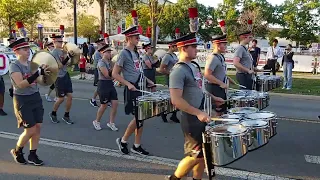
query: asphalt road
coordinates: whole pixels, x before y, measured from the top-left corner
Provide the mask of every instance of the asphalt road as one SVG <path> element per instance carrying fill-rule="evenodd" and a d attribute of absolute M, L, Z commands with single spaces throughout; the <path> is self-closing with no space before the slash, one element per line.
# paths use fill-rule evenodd
<path fill-rule="evenodd" d="M 320 108 L 317 104 L 318 100 L 312 97 L 307 99 L 299 97 L 276 95 L 272 95 L 270 107 L 267 109 L 276 113 L 280 116 L 295 119 L 309 119 L 312 121 L 304 122 L 300 122 L 293 120 L 279 120 L 278 129 L 278 134 L 265 146 L 255 151 L 249 153 L 241 159 L 227 167 L 234 169 L 297 179 L 320 179 L 320 174 L 318 160 L 313 163 L 306 162 L 305 155 L 320 156 L 319 151 L 320 145 L 317 144 L 320 125 L 316 118 Z M 154 166 L 149 163 L 140 165 L 138 161 L 130 161 L 125 159 L 102 156 L 90 153 L 78 152 L 78 150 L 69 150 L 42 145 L 39 152 L 41 156 L 49 164 L 43 167 L 41 172 L 38 174 L 33 173 L 29 174 L 25 167 L 18 166 L 12 163 L 11 157 L 8 152 L 10 148 L 14 146 L 15 141 L 0 138 L 0 164 L 0 174 L 6 179 L 20 179 L 24 171 L 31 178 L 40 176 L 49 179 L 54 175 L 62 175 L 54 179 L 71 179 L 79 177 L 87 178 L 87 174 L 92 174 L 93 179 L 98 179 L 105 175 L 111 178 L 136 179 L 148 179 L 152 174 L 152 179 L 162 179 L 164 174 L 170 174 L 174 168 L 166 166 L 162 167 Z M 91 97 L 94 89 L 91 83 L 74 81 L 73 85 L 74 89 L 74 97 L 73 106 L 71 112 L 71 118 L 75 121 L 75 125 L 68 125 L 63 123 L 57 124 L 51 124 L 47 115 L 52 110 L 52 103 L 44 101 L 45 117 L 42 132 L 42 137 L 55 140 L 92 146 L 111 149 L 117 149 L 115 141 L 116 138 L 122 136 L 131 117 L 123 114 L 123 105 L 120 104 L 116 121 L 119 131 L 113 132 L 105 127 L 108 119 L 108 112 L 104 114 L 102 127 L 105 129 L 96 132 L 91 124 L 95 117 L 96 108 L 92 107 L 87 99 Z M 183 157 L 183 137 L 179 124 L 169 123 L 163 123 L 160 118 L 154 118 L 145 122 L 143 138 L 142 137 L 143 146 L 155 156 L 178 160 Z M 1 122 L 0 131 L 20 134 L 22 130 L 16 128 L 16 120 L 13 114 L 12 101 L 10 97 L 6 94 L 5 101 L 5 110 L 10 114 L 5 117 L 1 117 Z M 60 117 L 64 114 L 62 105 L 57 115 Z M 154 168 L 160 171 L 148 171 L 147 168 Z M 236 179 L 222 176 L 217 179 Z M 47 88 L 41 88 L 41 93 L 47 92 Z M 122 90 L 119 89 L 118 93 L 121 101 Z M 129 166 L 123 167 L 117 167 L 126 163 Z M 129 142 L 131 146 L 133 140 L 131 136 Z M 62 173 L 71 169 L 70 173 Z M 119 173 L 119 169 L 124 169 L 122 173 Z M 3 168 L 4 165 L 13 168 Z M 232 173 L 232 170 L 224 172 Z M 112 164 L 112 167 L 107 165 Z"/>

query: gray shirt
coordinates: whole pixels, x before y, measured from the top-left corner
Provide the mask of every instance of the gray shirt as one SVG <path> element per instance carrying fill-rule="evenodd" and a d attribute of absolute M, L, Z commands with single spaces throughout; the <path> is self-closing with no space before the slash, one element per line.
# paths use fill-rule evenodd
<path fill-rule="evenodd" d="M 9 71 L 10 75 L 15 72 L 19 72 L 22 74 L 23 80 L 24 80 L 29 77 L 34 73 L 31 72 L 30 63 L 28 60 L 28 66 L 21 64 L 19 60 L 16 60 L 16 61 L 10 64 Z M 11 77 L 11 81 L 13 85 L 13 93 L 17 95 L 31 95 L 39 91 L 39 89 L 36 81 L 34 82 L 28 87 L 22 89 L 18 88 L 12 78 Z"/>
<path fill-rule="evenodd" d="M 170 72 L 172 68 L 178 61 L 178 59 L 175 53 L 166 53 L 164 57 L 162 59 L 161 64 L 163 64 L 167 65 L 167 68 Z"/>
<path fill-rule="evenodd" d="M 124 79 L 132 83 L 134 83 L 138 82 L 140 74 L 142 71 L 141 63 L 138 57 L 134 51 L 132 51 L 124 49 L 122 50 L 121 50 L 117 58 L 117 60 L 116 64 L 122 68 L 122 72 Z M 131 52 L 130 53 L 129 55 L 129 51 Z"/>
<path fill-rule="evenodd" d="M 63 51 L 60 49 L 55 49 L 57 48 L 53 49 L 51 53 L 55 58 L 56 60 L 61 62 L 65 59 L 63 55 Z M 63 66 L 60 70 L 59 68 L 58 77 L 64 77 L 66 75 L 67 71 L 67 65 L 68 64 L 64 65 Z"/>
<path fill-rule="evenodd" d="M 94 64 L 94 68 L 98 68 L 97 67 L 98 62 L 102 59 L 101 53 L 96 50 L 93 56 L 94 63 L 92 64 Z"/>
<path fill-rule="evenodd" d="M 145 54 L 142 58 L 143 64 L 142 62 L 143 68 L 144 69 L 152 69 L 154 68 L 149 68 L 145 63 L 145 61 L 150 61 L 151 65 L 152 64 L 156 63 L 153 61 L 153 57 Z"/>
<path fill-rule="evenodd" d="M 108 70 L 106 71 L 110 71 L 111 69 L 111 64 L 108 62 L 103 61 L 105 60 L 100 60 L 97 65 L 98 68 L 99 80 L 112 80 L 112 78 L 108 76 L 109 77 L 105 77 L 101 71 L 100 68 L 103 67 L 104 67 Z"/>
<path fill-rule="evenodd" d="M 183 99 L 187 101 L 190 105 L 196 108 L 199 108 L 201 104 L 203 95 L 202 90 L 199 86 L 201 83 L 201 77 L 199 77 L 200 74 L 195 66 L 190 63 L 188 63 L 189 68 L 184 64 L 176 64 L 171 71 L 169 81 L 170 79 L 169 88 L 172 89 L 178 89 L 183 90 L 183 94 L 182 95 Z M 190 68 L 192 69 L 192 74 L 190 69 Z"/>
<path fill-rule="evenodd" d="M 240 64 L 249 69 L 252 70 L 252 68 L 253 60 L 251 55 L 248 51 L 248 49 L 241 45 L 239 45 L 235 52 L 234 57 L 239 57 L 240 59 Z M 238 69 L 237 68 L 237 72 L 244 73 L 248 73 L 243 71 L 242 71 Z"/>
<path fill-rule="evenodd" d="M 223 82 L 225 81 L 226 77 L 226 65 L 224 57 L 220 54 L 211 54 L 207 57 L 206 64 L 206 68 L 208 68 L 212 71 L 212 75 L 219 80 Z"/>

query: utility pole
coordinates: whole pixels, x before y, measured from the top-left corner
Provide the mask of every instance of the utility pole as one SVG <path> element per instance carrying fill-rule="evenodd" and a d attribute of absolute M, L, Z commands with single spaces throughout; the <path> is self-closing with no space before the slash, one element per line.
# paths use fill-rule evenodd
<path fill-rule="evenodd" d="M 109 11 L 108 15 L 109 21 L 109 35 L 111 35 L 111 12 L 110 14 L 111 10 L 111 0 L 108 0 Z"/>
<path fill-rule="evenodd" d="M 74 19 L 74 42 L 77 46 L 77 10 L 76 3 L 77 5 L 77 0 L 73 0 L 73 7 L 74 13 L 73 11 L 74 17 L 73 16 Z"/>

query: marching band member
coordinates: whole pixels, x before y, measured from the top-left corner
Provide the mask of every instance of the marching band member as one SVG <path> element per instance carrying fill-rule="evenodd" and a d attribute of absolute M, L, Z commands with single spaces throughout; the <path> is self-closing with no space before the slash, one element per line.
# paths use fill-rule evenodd
<path fill-rule="evenodd" d="M 122 84 L 125 85 L 124 95 L 125 107 L 125 112 L 127 115 L 134 114 L 133 98 L 134 99 L 141 95 L 141 93 L 137 91 L 139 87 L 145 85 L 140 83 L 141 78 L 143 78 L 143 72 L 140 61 L 138 55 L 134 50 L 139 41 L 139 34 L 137 26 L 133 26 L 124 31 L 123 33 L 126 37 L 127 46 L 122 50 L 120 52 L 117 58 L 117 61 L 113 69 L 112 76 L 114 78 Z M 127 139 L 135 132 L 135 141 L 133 146 L 130 151 L 137 154 L 147 155 L 150 153 L 142 148 L 141 143 L 141 138 L 143 130 L 143 127 L 137 129 L 136 120 L 135 117 L 129 124 L 122 138 L 117 138 L 116 142 L 120 151 L 124 154 L 129 154 Z M 149 86 L 154 86 L 154 83 L 147 78 L 145 78 Z M 123 77 L 119 74 L 122 73 Z"/>
<path fill-rule="evenodd" d="M 50 96 L 52 92 L 55 88 L 55 86 L 53 83 L 49 88 L 49 90 L 47 94 L 45 94 L 45 97 L 48 102 L 52 102 L 52 100 Z M 47 43 L 46 46 L 46 50 L 49 50 L 47 51 L 52 52 L 54 48 L 54 46 L 53 42 L 49 42 L 51 43 Z M 57 97 L 55 97 L 54 101 L 58 100 L 57 99 Z"/>
<path fill-rule="evenodd" d="M 158 61 L 154 61 L 152 54 L 153 45 L 152 47 L 150 42 L 147 44 L 143 44 L 142 46 L 146 53 L 145 53 L 142 58 L 143 64 L 142 62 L 143 67 L 144 75 L 153 82 L 156 83 L 156 72 L 157 62 L 160 62 Z"/>
<path fill-rule="evenodd" d="M 178 58 L 174 52 L 178 51 L 177 50 L 177 46 L 175 43 L 175 41 L 171 41 L 173 42 L 169 43 L 169 49 L 168 51 L 162 59 L 160 67 L 160 72 L 165 75 L 166 85 L 169 86 L 169 75 L 172 68 L 178 61 Z M 174 122 L 178 123 L 180 122 L 178 118 L 177 117 L 177 111 L 174 111 L 170 119 Z M 161 115 L 162 119 L 164 122 L 168 122 L 167 119 L 167 115 L 163 113 Z"/>
<path fill-rule="evenodd" d="M 99 76 L 97 66 L 98 62 L 102 59 L 102 55 L 101 54 L 98 50 L 99 49 L 105 45 L 104 39 L 98 39 L 98 40 L 94 42 L 97 44 L 97 49 L 94 54 L 93 56 L 94 64 L 94 84 L 92 85 L 97 86 Z M 90 104 L 94 107 L 98 107 L 97 102 L 96 104 L 96 99 L 98 95 L 97 88 L 94 92 L 93 98 L 90 100 Z"/>
<path fill-rule="evenodd" d="M 10 36 L 7 40 L 9 43 L 9 44 L 13 44 L 11 43 L 15 42 L 15 38 Z M 9 94 L 12 98 L 13 96 L 13 87 L 11 84 L 11 87 L 9 89 Z M 13 49 L 9 47 L 9 51 L 10 51 Z"/>
<path fill-rule="evenodd" d="M 54 104 L 52 112 L 49 115 L 52 122 L 53 123 L 59 123 L 59 121 L 57 118 L 57 111 L 59 107 L 63 102 L 65 97 L 67 97 L 66 104 L 66 108 L 64 116 L 61 118 L 68 124 L 73 124 L 73 122 L 70 118 L 70 117 L 69 113 L 72 105 L 72 95 L 73 91 L 71 79 L 69 74 L 67 70 L 67 63 L 71 57 L 74 55 L 69 52 L 66 58 L 64 58 L 62 49 L 63 37 L 62 35 L 51 35 L 53 36 L 49 37 L 53 39 L 54 48 L 55 47 L 51 53 L 55 58 L 57 61 L 59 65 L 59 70 L 58 77 L 55 83 L 56 91 L 58 96 L 57 100 Z"/>
<path fill-rule="evenodd" d="M 217 97 L 219 97 L 225 100 L 227 99 L 226 94 L 227 89 L 228 91 L 228 80 L 233 82 L 232 80 L 227 77 L 227 66 L 225 62 L 225 59 L 222 53 L 226 53 L 227 37 L 226 35 L 221 35 L 223 36 L 219 36 L 212 39 L 212 43 L 214 47 L 214 49 L 213 53 L 208 56 L 206 62 L 204 76 L 208 81 L 206 85 L 206 87 L 207 91 Z M 217 117 L 223 114 L 227 109 L 227 105 L 223 104 L 222 106 L 214 108 L 217 113 Z"/>
<path fill-rule="evenodd" d="M 241 87 L 239 88 L 244 89 L 253 90 L 254 82 L 254 75 L 253 60 L 251 55 L 248 51 L 246 47 L 249 44 L 253 37 L 251 33 L 251 31 L 247 31 L 238 35 L 240 40 L 240 47 L 239 45 L 235 52 L 233 63 L 237 70 L 236 77 L 239 84 L 246 87 L 246 88 Z"/>
<path fill-rule="evenodd" d="M 23 153 L 23 149 L 27 142 L 30 141 L 30 153 L 28 157 L 28 162 L 38 166 L 42 165 L 43 161 L 39 159 L 36 153 L 39 144 L 41 124 L 42 124 L 44 111 L 41 98 L 36 80 L 38 79 L 40 75 L 45 75 L 47 71 L 48 67 L 45 65 L 41 65 L 36 72 L 31 72 L 30 62 L 28 60 L 30 53 L 29 45 L 27 41 L 23 38 L 22 38 L 10 44 L 9 48 L 13 48 L 13 50 L 17 56 L 18 60 L 10 64 L 10 69 L 9 69 L 11 81 L 13 86 L 13 98 L 14 110 L 17 120 L 19 129 L 22 125 L 24 128 L 24 132 L 20 136 L 15 149 L 13 149 L 10 151 L 15 161 L 20 164 L 26 164 L 27 162 L 24 158 Z"/>
<path fill-rule="evenodd" d="M 197 41 L 194 33 L 191 33 L 176 40 L 179 51 L 179 61 L 173 68 L 170 74 L 169 82 L 170 94 L 173 105 L 174 105 L 181 110 L 181 125 L 185 140 L 184 149 L 186 157 L 181 160 L 174 174 L 165 178 L 172 180 L 179 180 L 193 170 L 193 179 L 201 179 L 205 168 L 202 149 L 202 134 L 205 130 L 206 122 L 210 121 L 209 115 L 200 109 L 203 109 L 204 97 L 200 84 L 202 79 L 199 70 L 190 62 L 197 57 Z M 224 100 L 215 96 L 214 99 L 221 104 L 225 101 Z"/>
<path fill-rule="evenodd" d="M 97 67 L 98 67 L 99 76 L 98 87 L 97 89 L 100 100 L 100 104 L 101 104 L 97 112 L 96 120 L 93 121 L 93 125 L 96 130 L 101 130 L 100 122 L 103 115 L 107 107 L 107 103 L 111 101 L 111 108 L 109 123 L 107 123 L 107 125 L 111 130 L 116 131 L 118 130 L 114 123 L 118 105 L 118 101 L 117 92 L 113 84 L 112 73 L 113 63 L 111 60 L 111 54 L 112 48 L 108 45 L 106 45 L 101 48 L 97 50 L 102 54 L 102 58 L 98 63 Z"/>

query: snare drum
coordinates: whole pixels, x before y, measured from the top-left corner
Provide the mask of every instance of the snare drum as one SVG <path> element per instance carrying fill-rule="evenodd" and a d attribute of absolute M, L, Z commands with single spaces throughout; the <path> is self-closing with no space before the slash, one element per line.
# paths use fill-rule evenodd
<path fill-rule="evenodd" d="M 217 166 L 222 166 L 227 165 L 236 160 L 244 156 L 248 151 L 248 136 L 249 130 L 245 126 L 238 124 L 220 124 L 222 125 L 217 125 L 210 128 L 204 132 L 204 138 L 209 140 L 210 146 L 210 150 L 212 157 L 213 164 Z"/>
<path fill-rule="evenodd" d="M 228 110 L 228 113 L 232 114 L 236 114 L 243 115 L 248 114 L 255 113 L 259 111 L 257 108 L 253 107 L 234 107 L 236 108 L 232 108 Z"/>
<path fill-rule="evenodd" d="M 165 111 L 165 101 L 161 98 L 157 96 L 147 95 L 143 96 L 141 96 L 137 98 L 138 114 L 138 120 L 145 120 L 160 114 L 161 113 Z"/>
<path fill-rule="evenodd" d="M 268 93 L 266 92 L 261 92 L 260 94 L 259 92 L 257 99 L 258 99 L 257 101 L 258 107 L 256 107 L 260 110 L 264 109 L 269 106 L 269 102 L 270 98 Z"/>
<path fill-rule="evenodd" d="M 277 134 L 277 121 L 276 114 L 272 112 L 266 111 L 263 111 L 259 112 L 250 114 L 246 114 L 244 117 L 244 118 L 254 120 L 262 120 L 267 122 L 269 126 L 270 132 L 270 138 Z"/>
<path fill-rule="evenodd" d="M 249 128 L 250 133 L 250 137 L 248 143 L 248 150 L 251 151 L 256 149 L 268 143 L 269 141 L 269 127 L 267 122 L 266 121 L 258 120 L 253 120 L 249 119 L 251 120 L 243 120 L 240 124 L 248 128 Z"/>

